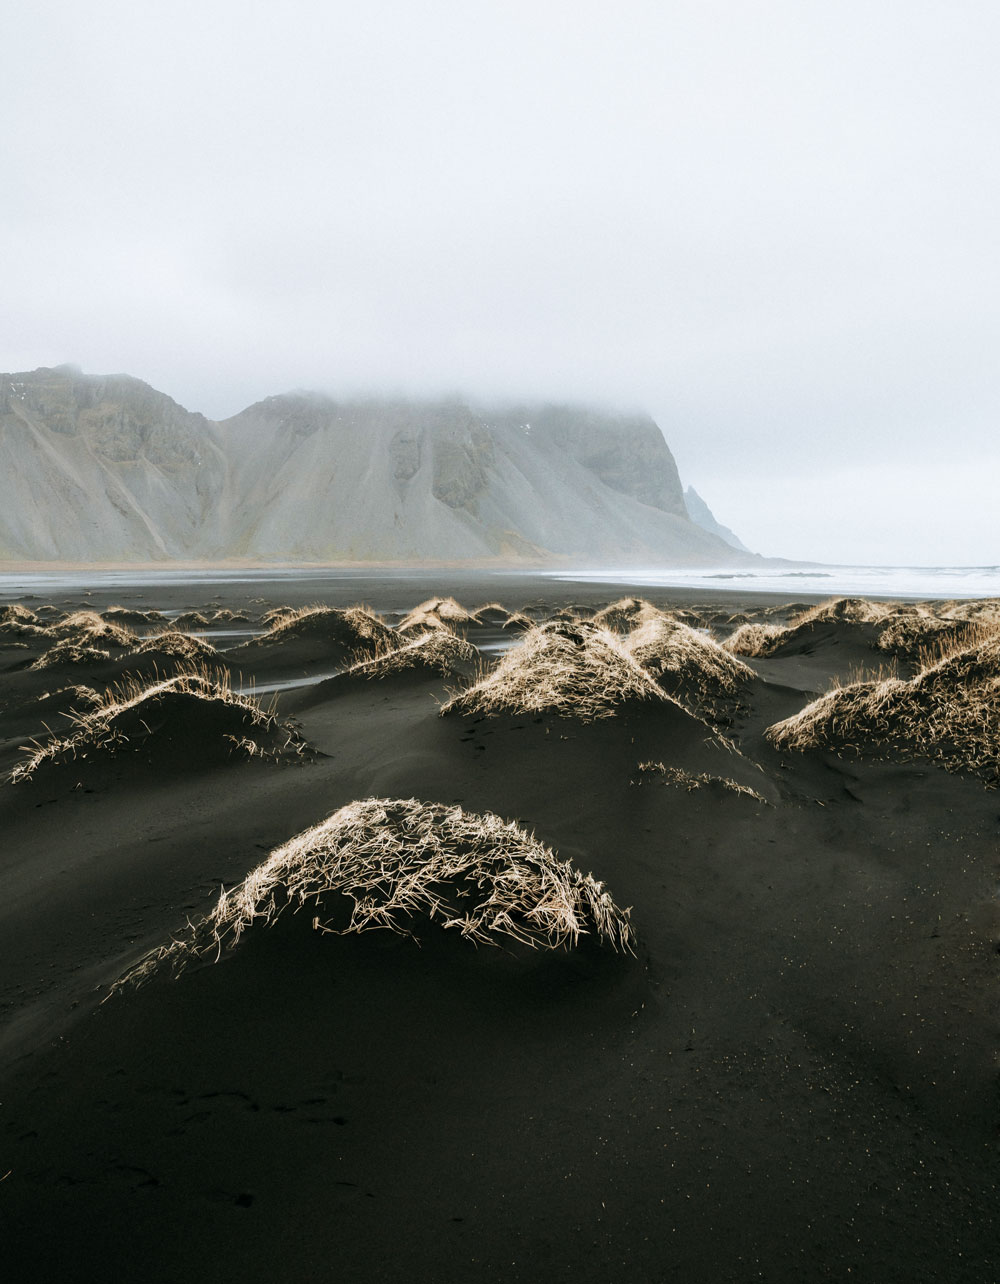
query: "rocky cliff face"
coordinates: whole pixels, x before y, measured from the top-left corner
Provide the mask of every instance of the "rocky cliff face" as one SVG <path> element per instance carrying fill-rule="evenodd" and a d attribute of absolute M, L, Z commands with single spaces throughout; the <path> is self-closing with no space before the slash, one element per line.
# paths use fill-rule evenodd
<path fill-rule="evenodd" d="M 749 551 L 731 529 L 719 523 L 706 503 L 694 488 L 689 486 L 684 493 L 684 499 L 691 520 L 707 531 L 717 536 L 732 548 L 745 553 Z"/>
<path fill-rule="evenodd" d="M 653 420 L 554 406 L 483 409 L 455 399 L 422 403 L 391 400 L 340 402 L 315 393 L 270 397 L 220 424 L 188 412 L 162 393 L 129 376 L 89 377 L 68 366 L 0 377 L 0 559 L 119 561 L 179 558 L 390 561 L 556 558 L 601 565 L 706 565 L 732 561 L 732 549 L 690 520 L 672 455 Z"/>
<path fill-rule="evenodd" d="M 185 409 L 140 381 L 124 376 L 90 379 L 71 366 L 0 377 L 0 558 L 125 560 L 178 556 L 176 532 L 213 532 L 216 502 L 227 468 L 208 420 Z"/>

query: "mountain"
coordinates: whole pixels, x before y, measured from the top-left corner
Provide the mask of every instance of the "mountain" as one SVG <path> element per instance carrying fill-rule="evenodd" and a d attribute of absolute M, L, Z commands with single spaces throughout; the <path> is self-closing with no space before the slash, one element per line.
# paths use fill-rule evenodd
<path fill-rule="evenodd" d="M 684 493 L 687 511 L 692 521 L 703 529 L 717 536 L 732 548 L 744 553 L 750 552 L 731 529 L 719 523 L 706 503 L 692 486 L 688 486 Z"/>
<path fill-rule="evenodd" d="M 270 397 L 219 423 L 190 412 L 148 385 L 127 375 L 96 377 L 62 366 L 0 377 L 0 559 L 86 561 L 206 560 L 371 561 L 557 560 L 604 565 L 705 565 L 732 562 L 732 550 L 690 519 L 673 457 L 657 425 L 647 417 L 546 404 L 490 410 L 457 399 L 423 402 L 372 399 L 343 402 L 309 392 Z"/>

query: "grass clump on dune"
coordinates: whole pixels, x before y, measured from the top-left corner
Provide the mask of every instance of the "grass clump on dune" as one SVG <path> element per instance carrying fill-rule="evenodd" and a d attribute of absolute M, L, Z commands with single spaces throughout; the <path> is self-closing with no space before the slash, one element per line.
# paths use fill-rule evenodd
<path fill-rule="evenodd" d="M 833 598 L 809 608 L 791 618 L 788 625 L 789 630 L 794 630 L 803 625 L 815 623 L 839 623 L 866 624 L 877 623 L 898 609 L 892 605 L 875 602 L 860 598 Z"/>
<path fill-rule="evenodd" d="M 749 667 L 724 650 L 709 637 L 651 607 L 638 616 L 634 629 L 623 640 L 624 649 L 671 694 L 680 699 L 687 698 L 698 705 L 723 697 L 734 697 L 755 675 Z"/>
<path fill-rule="evenodd" d="M 162 626 L 166 618 L 159 610 L 142 610 L 117 606 L 112 606 L 101 612 L 103 619 L 128 627 L 156 625 Z"/>
<path fill-rule="evenodd" d="M 734 655 L 761 658 L 770 655 L 786 639 L 786 630 L 783 626 L 770 624 L 744 623 L 732 634 L 721 643 L 721 648 Z"/>
<path fill-rule="evenodd" d="M 986 641 L 1000 632 L 1000 621 L 988 617 L 963 619 L 942 618 L 935 615 L 920 613 L 893 618 L 878 637 L 878 648 L 893 655 L 918 663 L 921 669 L 931 667 L 940 660 Z"/>
<path fill-rule="evenodd" d="M 30 669 L 36 671 L 62 665 L 77 665 L 100 664 L 109 662 L 111 657 L 110 651 L 80 643 L 71 638 L 66 638 L 49 648 L 30 665 Z"/>
<path fill-rule="evenodd" d="M 463 638 L 444 628 L 436 627 L 409 640 L 402 645 L 378 651 L 374 657 L 363 654 L 345 671 L 345 676 L 355 676 L 375 680 L 410 671 L 423 670 L 446 677 L 456 677 L 464 675 L 480 656 L 478 650 Z"/>
<path fill-rule="evenodd" d="M 791 618 L 786 625 L 763 624 L 754 622 L 744 623 L 722 643 L 724 649 L 735 655 L 762 658 L 773 655 L 782 646 L 809 638 L 819 628 L 825 625 L 843 624 L 868 627 L 876 625 L 899 608 L 858 598 L 840 598 L 829 600 L 808 608 Z"/>
<path fill-rule="evenodd" d="M 267 633 L 247 644 L 251 646 L 298 637 L 320 637 L 349 648 L 372 650 L 377 646 L 392 646 L 394 631 L 366 607 L 358 606 L 342 609 L 319 605 L 293 610 L 283 610 L 272 617 Z"/>
<path fill-rule="evenodd" d="M 283 754 L 301 754 L 307 748 L 304 741 L 252 698 L 233 692 L 227 672 L 192 667 L 149 683 L 131 676 L 107 689 L 88 711 L 69 713 L 70 725 L 64 735 L 54 735 L 47 742 L 24 747 L 27 757 L 12 770 L 9 780 L 15 784 L 29 779 L 46 764 L 64 763 L 98 754 L 136 754 L 151 762 L 171 762 L 187 770 L 209 765 L 233 756 L 275 758 Z"/>
<path fill-rule="evenodd" d="M 176 631 L 168 631 L 146 637 L 130 654 L 136 656 L 150 654 L 166 658 L 194 663 L 210 659 L 218 655 L 217 649 L 204 640 Z"/>
<path fill-rule="evenodd" d="M 655 609 L 646 600 L 633 597 L 619 599 L 595 613 L 590 622 L 596 626 L 618 633 L 627 634 L 646 616 Z"/>
<path fill-rule="evenodd" d="M 399 632 L 407 632 L 417 628 L 424 629 L 446 626 L 466 626 L 477 622 L 475 613 L 464 607 L 453 597 L 437 597 L 426 600 L 413 609 L 396 625 Z"/>
<path fill-rule="evenodd" d="M 76 708 L 86 707 L 92 709 L 98 707 L 102 701 L 102 696 L 93 687 L 78 684 L 58 689 L 54 692 L 45 694 L 41 699 L 58 698 L 64 696 L 72 696 Z"/>
<path fill-rule="evenodd" d="M 283 606 L 270 609 L 262 614 L 261 618 L 261 622 L 266 628 L 270 629 L 283 620 L 293 617 L 296 613 L 296 609 L 289 606 Z"/>
<path fill-rule="evenodd" d="M 951 601 L 937 604 L 938 613 L 944 618 L 1000 624 L 1000 598 Z"/>
<path fill-rule="evenodd" d="M 173 621 L 174 629 L 187 630 L 199 630 L 207 627 L 211 621 L 200 611 L 192 610 L 176 616 Z"/>
<path fill-rule="evenodd" d="M 984 775 L 990 784 L 1000 783 L 1000 632 L 993 631 L 987 640 L 933 662 L 908 681 L 897 679 L 858 683 L 834 690 L 807 706 L 800 713 L 769 728 L 766 734 L 779 749 L 795 750 L 818 748 L 861 754 L 882 753 L 904 760 L 927 758 L 954 770 L 968 770 Z"/>
<path fill-rule="evenodd" d="M 397 632 L 406 633 L 419 629 L 424 630 L 444 628 L 463 631 L 482 627 L 517 628 L 530 627 L 531 621 L 520 612 L 512 612 L 497 602 L 489 602 L 470 610 L 464 607 L 452 597 L 442 598 L 427 599 L 408 613 L 396 626 Z"/>
<path fill-rule="evenodd" d="M 471 687 L 452 696 L 441 708 L 442 715 L 452 712 L 493 715 L 549 712 L 586 721 L 614 715 L 622 705 L 632 701 L 665 701 L 665 694 L 612 633 L 589 624 L 550 623 L 530 628 L 519 645 L 508 651 L 494 668 L 481 676 Z"/>
<path fill-rule="evenodd" d="M 876 644 L 879 650 L 902 659 L 915 661 L 923 650 L 940 642 L 946 642 L 959 636 L 970 627 L 967 623 L 942 619 L 935 615 L 921 612 L 894 615 L 880 632 Z"/>
<path fill-rule="evenodd" d="M 476 623 L 481 626 L 496 627 L 515 630 L 530 627 L 532 622 L 528 616 L 518 611 L 511 611 L 498 602 L 493 601 L 482 604 L 474 609 L 472 613 Z"/>
<path fill-rule="evenodd" d="M 236 945 L 244 931 L 256 923 L 271 924 L 287 907 L 312 909 L 314 929 L 345 935 L 383 929 L 415 940 L 422 924 L 433 923 L 476 944 L 499 946 L 512 943 L 555 950 L 574 946 L 586 935 L 616 951 L 635 952 L 629 911 L 619 909 L 602 883 L 574 868 L 524 829 L 491 813 L 473 814 L 459 807 L 408 800 L 370 799 L 349 804 L 279 847 L 237 887 L 223 891 L 213 911 L 172 944 L 148 956 L 118 984 L 141 982 L 165 962 L 180 970 L 189 961 Z"/>
<path fill-rule="evenodd" d="M 763 795 L 749 787 L 729 778 L 705 773 L 693 774 L 682 768 L 669 766 L 659 761 L 638 763 L 638 770 L 643 775 L 658 775 L 667 782 L 683 788 L 690 792 L 707 787 L 716 787 L 735 794 L 748 797 L 765 805 L 770 805 Z"/>
<path fill-rule="evenodd" d="M 0 643 L 9 648 L 20 646 L 27 647 L 32 643 L 20 641 L 22 639 L 38 639 L 43 643 L 51 636 L 41 619 L 28 613 L 22 615 L 13 613 L 24 608 L 8 608 L 0 617 Z M 15 642 L 7 639 L 19 639 Z"/>
<path fill-rule="evenodd" d="M 11 604 L 0 610 L 0 632 L 19 636 L 44 635 L 45 627 L 37 614 L 29 609 L 19 604 Z"/>
<path fill-rule="evenodd" d="M 132 630 L 119 622 L 105 619 L 95 611 L 81 610 L 68 615 L 46 627 L 44 631 L 48 636 L 59 639 L 70 639 L 82 645 L 95 645 L 102 643 L 107 646 L 122 648 L 134 645 L 137 637 Z"/>
<path fill-rule="evenodd" d="M 228 608 L 219 608 L 212 613 L 210 624 L 215 625 L 226 623 L 240 623 L 249 622 L 249 616 L 243 611 L 234 611 Z"/>

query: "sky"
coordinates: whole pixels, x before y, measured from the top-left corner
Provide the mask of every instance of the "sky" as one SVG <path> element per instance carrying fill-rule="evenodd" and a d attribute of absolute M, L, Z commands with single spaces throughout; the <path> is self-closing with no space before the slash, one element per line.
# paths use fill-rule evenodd
<path fill-rule="evenodd" d="M 1000 471 L 1000 172 L 998 168 L 1000 9 L 992 0 L 650 0 L 495 0 L 286 0 L 280 5 L 252 0 L 6 0 L 0 104 L 0 369 L 10 372 L 70 361 L 93 373 L 130 372 L 213 419 L 290 388 L 585 402 L 650 412 L 661 427 L 687 482 L 754 551 L 839 564 L 1000 564 Z"/>

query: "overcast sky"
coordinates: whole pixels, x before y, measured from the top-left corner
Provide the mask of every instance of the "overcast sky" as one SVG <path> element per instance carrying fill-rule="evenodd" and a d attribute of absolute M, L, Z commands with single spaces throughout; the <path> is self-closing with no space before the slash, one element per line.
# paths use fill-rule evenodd
<path fill-rule="evenodd" d="M 1000 563 L 1000 280 L 998 159 L 1000 8 L 993 0 L 617 0 L 617 4 L 538 0 L 268 0 L 7 0 L 0 98 L 0 370 L 14 371 L 71 361 L 94 373 L 131 372 L 210 417 L 224 418 L 263 396 L 297 387 L 585 400 L 648 409 L 662 427 L 683 475 L 755 551 L 861 563 Z"/>

